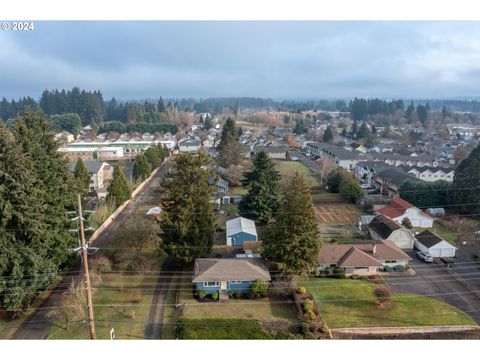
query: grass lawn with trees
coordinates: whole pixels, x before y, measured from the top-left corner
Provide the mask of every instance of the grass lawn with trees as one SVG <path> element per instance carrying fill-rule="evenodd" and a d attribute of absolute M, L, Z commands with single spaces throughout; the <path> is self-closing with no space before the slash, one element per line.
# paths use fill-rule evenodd
<path fill-rule="evenodd" d="M 393 294 L 391 308 L 381 309 L 376 305 L 374 291 L 376 285 L 366 281 L 345 279 L 297 279 L 297 285 L 306 287 L 312 293 L 319 307 L 321 315 L 330 328 L 363 327 L 399 327 L 455 325 L 476 325 L 473 320 L 460 310 L 440 301 L 425 296 L 406 294 Z"/>

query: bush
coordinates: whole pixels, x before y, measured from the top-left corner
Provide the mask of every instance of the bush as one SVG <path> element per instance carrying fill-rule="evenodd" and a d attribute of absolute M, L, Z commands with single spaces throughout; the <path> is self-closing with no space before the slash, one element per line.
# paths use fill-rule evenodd
<path fill-rule="evenodd" d="M 233 298 L 240 299 L 242 297 L 242 293 L 240 292 L 234 292 L 233 296 L 235 297 Z"/>
<path fill-rule="evenodd" d="M 392 295 L 392 292 L 390 288 L 384 285 L 380 286 L 377 286 L 374 290 L 374 294 L 381 303 L 383 303 L 389 301 Z"/>
<path fill-rule="evenodd" d="M 98 257 L 92 258 L 90 261 L 90 269 L 94 272 L 96 272 L 101 273 L 110 272 L 112 268 L 112 266 L 111 262 L 109 258 L 105 256 L 100 256 Z"/>
<path fill-rule="evenodd" d="M 264 282 L 257 279 L 252 284 L 248 290 L 248 297 L 251 299 L 263 297 L 266 297 L 268 292 L 268 284 Z"/>
<path fill-rule="evenodd" d="M 233 340 L 252 339 L 271 339 L 272 337 L 269 333 L 265 331 L 257 319 L 232 319 L 226 319 L 206 318 L 198 319 L 180 318 L 177 322 L 174 332 L 175 337 L 179 339 L 217 339 L 222 340 L 229 339 Z"/>
<path fill-rule="evenodd" d="M 328 268 L 327 268 L 325 272 L 326 272 L 326 276 L 328 277 L 332 277 L 334 273 L 334 269 L 330 267 Z"/>
<path fill-rule="evenodd" d="M 211 294 L 211 298 L 216 301 L 217 300 L 219 299 L 219 291 L 215 291 Z"/>
<path fill-rule="evenodd" d="M 229 290 L 227 293 L 228 297 L 231 298 L 233 297 L 234 293 L 233 292 Z"/>
<path fill-rule="evenodd" d="M 300 287 L 297 289 L 297 293 L 302 295 L 306 293 L 306 288 L 304 287 Z"/>
<path fill-rule="evenodd" d="M 335 277 L 338 278 L 342 279 L 345 278 L 345 269 L 341 268 L 335 268 L 334 273 Z"/>
<path fill-rule="evenodd" d="M 313 310 L 310 310 L 306 311 L 306 314 L 311 321 L 317 320 L 316 319 L 316 315 Z"/>
<path fill-rule="evenodd" d="M 197 295 L 199 299 L 203 299 L 205 298 L 207 294 L 205 290 L 204 289 L 200 289 L 199 291 L 198 289 Z"/>
<path fill-rule="evenodd" d="M 305 312 L 307 313 L 309 311 L 313 311 L 313 301 L 311 299 L 307 299 L 303 302 L 302 306 Z"/>
<path fill-rule="evenodd" d="M 398 272 L 403 272 L 405 269 L 406 268 L 402 265 L 397 265 L 393 267 L 393 271 Z"/>

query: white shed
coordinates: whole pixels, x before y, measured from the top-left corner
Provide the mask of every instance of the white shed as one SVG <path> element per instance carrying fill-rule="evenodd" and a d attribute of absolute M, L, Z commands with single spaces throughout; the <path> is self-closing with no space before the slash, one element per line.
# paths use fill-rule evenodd
<path fill-rule="evenodd" d="M 449 243 L 445 240 L 427 230 L 415 236 L 415 246 L 418 250 L 423 251 L 429 253 L 433 257 L 439 258 L 448 257 L 454 257 L 457 248 Z"/>

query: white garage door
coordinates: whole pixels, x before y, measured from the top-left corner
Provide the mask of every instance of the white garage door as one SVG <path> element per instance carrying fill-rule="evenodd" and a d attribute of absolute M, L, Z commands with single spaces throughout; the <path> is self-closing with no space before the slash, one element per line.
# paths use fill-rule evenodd
<path fill-rule="evenodd" d="M 454 255 L 454 249 L 450 248 L 443 248 L 438 249 L 430 249 L 429 253 L 434 257 L 453 257 Z"/>

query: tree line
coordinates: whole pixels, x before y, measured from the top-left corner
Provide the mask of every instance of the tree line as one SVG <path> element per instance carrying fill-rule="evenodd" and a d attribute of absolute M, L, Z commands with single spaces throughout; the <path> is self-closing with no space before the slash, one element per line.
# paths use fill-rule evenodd
<path fill-rule="evenodd" d="M 75 195 L 80 189 L 79 184 L 68 170 L 67 162 L 57 150 L 57 145 L 47 117 L 43 113 L 29 110 L 22 116 L 16 118 L 11 129 L 7 129 L 4 124 L 0 123 L 0 308 L 4 310 L 9 318 L 13 317 L 29 305 L 41 291 L 51 284 L 70 256 L 69 248 L 77 244 L 77 239 L 67 230 L 73 225 L 66 215 L 66 211 L 75 210 Z"/>

